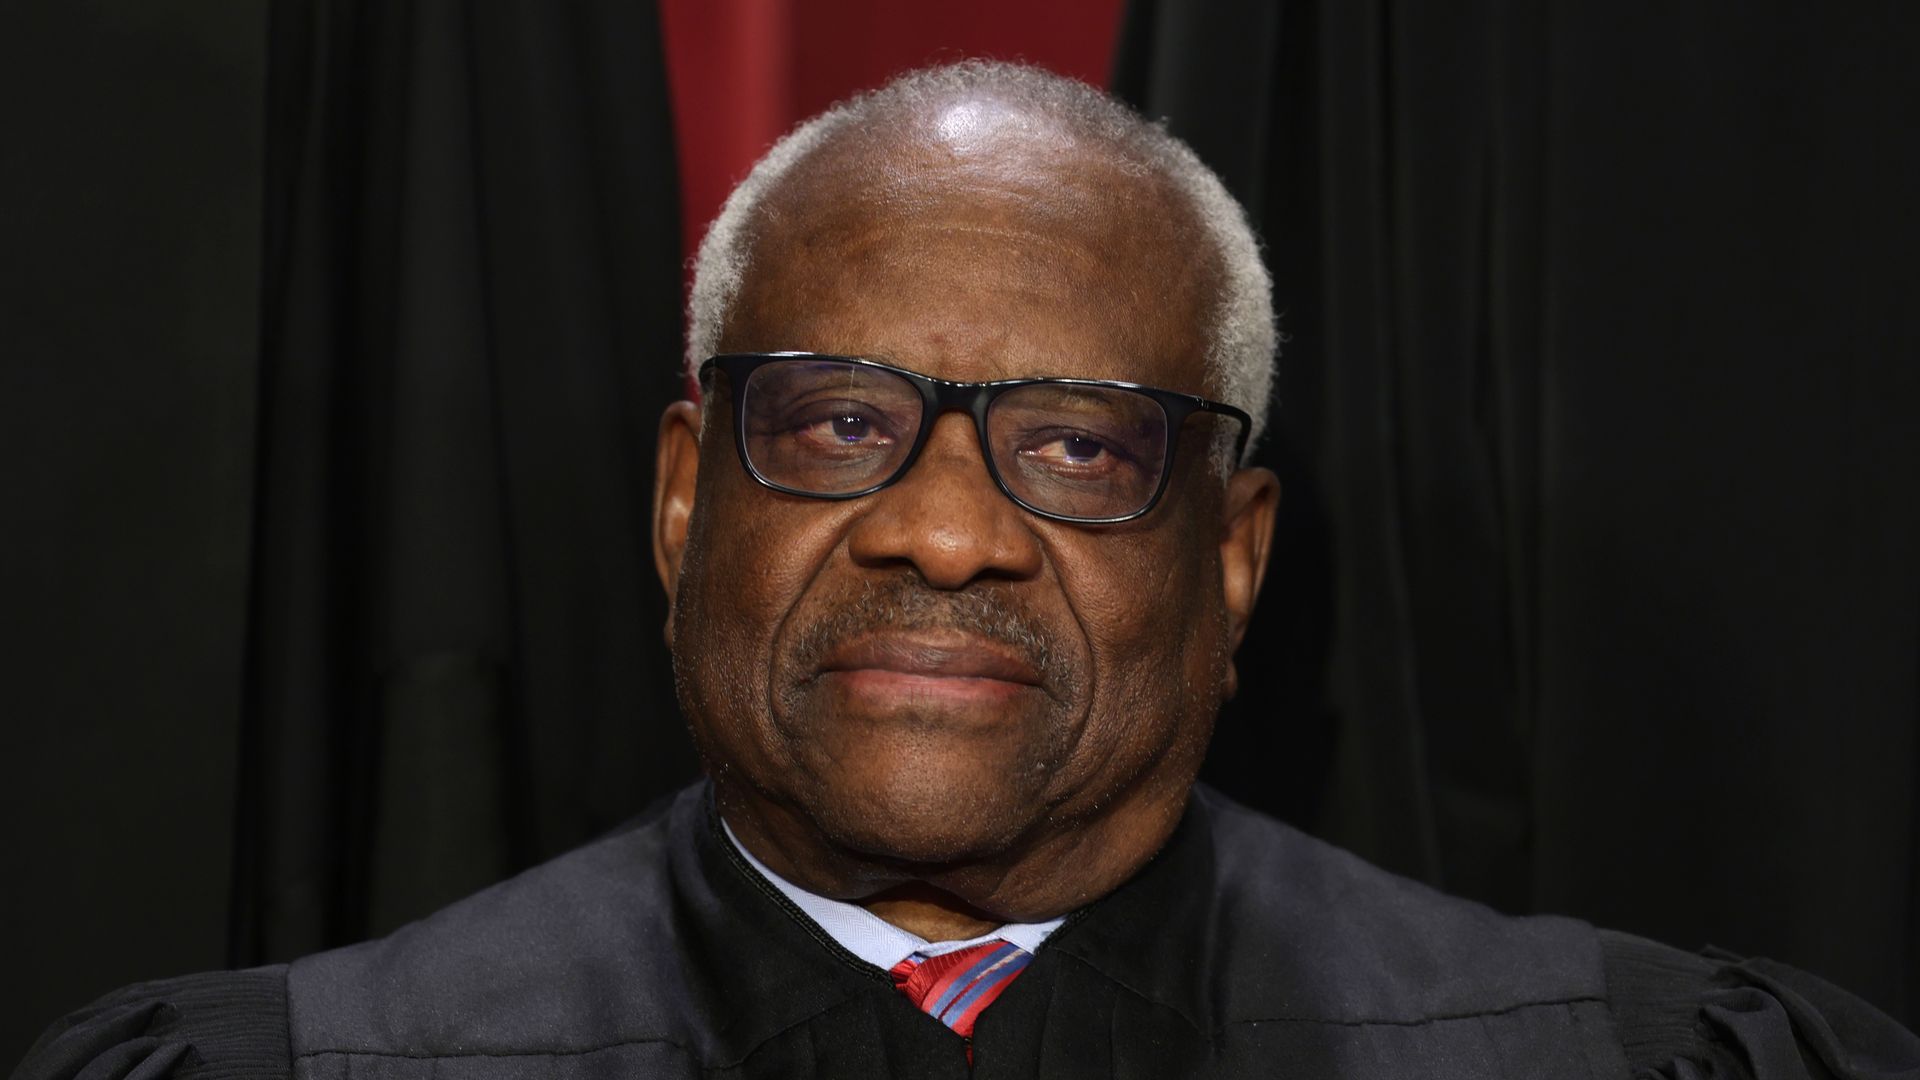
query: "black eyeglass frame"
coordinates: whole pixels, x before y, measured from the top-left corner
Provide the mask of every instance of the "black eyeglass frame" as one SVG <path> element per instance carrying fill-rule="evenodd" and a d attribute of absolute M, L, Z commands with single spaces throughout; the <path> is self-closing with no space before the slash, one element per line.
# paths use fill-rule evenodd
<path fill-rule="evenodd" d="M 704 361 L 697 372 L 704 393 L 710 390 L 711 374 L 716 367 L 728 376 L 736 451 L 749 476 L 766 488 L 794 496 L 839 501 L 865 497 L 896 483 L 914 466 L 937 420 L 947 412 L 966 412 L 972 417 L 983 460 L 996 486 L 1014 503 L 1041 518 L 1079 525 L 1108 525 L 1132 521 L 1149 513 L 1159 503 L 1175 470 L 1177 444 L 1186 419 L 1195 413 L 1213 413 L 1238 421 L 1233 461 L 1241 460 L 1251 429 L 1251 418 L 1245 411 L 1227 404 L 1166 389 L 1122 381 L 1053 377 L 1036 377 L 980 382 L 953 382 L 860 357 L 797 351 L 781 352 L 719 354 Z M 1155 401 L 1169 422 L 1165 458 L 1154 492 L 1142 507 L 1125 515 L 1092 518 L 1064 515 L 1035 507 L 1016 494 L 1001 475 L 987 433 L 987 415 L 992 402 L 1006 391 L 1033 385 L 1098 386 L 1135 393 Z M 898 468 L 880 482 L 847 493 L 821 493 L 788 487 L 764 477 L 753 463 L 746 444 L 745 395 L 741 391 L 756 370 L 771 363 L 796 360 L 841 363 L 883 371 L 902 378 L 919 392 L 923 404 L 918 433 Z"/>

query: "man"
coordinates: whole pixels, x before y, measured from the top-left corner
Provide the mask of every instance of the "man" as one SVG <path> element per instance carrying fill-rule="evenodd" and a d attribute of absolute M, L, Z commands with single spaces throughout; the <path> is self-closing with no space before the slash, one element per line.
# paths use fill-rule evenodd
<path fill-rule="evenodd" d="M 689 350 L 705 396 L 669 409 L 661 430 L 654 542 L 682 702 L 711 778 L 650 819 L 378 941 L 269 969 L 150 983 L 112 997 L 50 1031 L 20 1076 L 1235 1077 L 1920 1076 L 1920 1046 L 1894 1023 L 1817 980 L 1773 965 L 1702 959 L 1560 918 L 1511 919 L 1391 877 L 1192 786 L 1261 581 L 1279 490 L 1268 471 L 1238 467 L 1262 423 L 1274 349 L 1269 290 L 1252 235 L 1219 184 L 1178 142 L 1089 89 L 1027 68 L 973 64 L 922 72 L 813 121 L 777 146 L 735 193 L 701 249 Z"/>

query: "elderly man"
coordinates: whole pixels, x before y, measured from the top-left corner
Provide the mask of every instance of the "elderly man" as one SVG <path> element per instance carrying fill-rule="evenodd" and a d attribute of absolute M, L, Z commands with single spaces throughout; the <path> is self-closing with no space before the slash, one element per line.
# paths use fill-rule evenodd
<path fill-rule="evenodd" d="M 711 776 L 655 817 L 378 941 L 263 970 L 136 986 L 70 1019 L 41 1042 L 21 1076 L 822 1077 L 1798 1077 L 1915 1075 L 1920 1049 L 1897 1025 L 1814 979 L 1773 965 L 1701 959 L 1566 919 L 1511 919 L 1379 872 L 1193 785 L 1259 589 L 1279 491 L 1271 473 L 1238 466 L 1263 423 L 1274 343 L 1269 290 L 1252 234 L 1218 181 L 1180 143 L 1088 88 L 1022 67 L 970 64 L 918 73 L 812 121 L 777 145 L 734 194 L 700 251 L 689 351 L 705 397 L 670 408 L 661 430 L 654 537 L 682 703 Z"/>

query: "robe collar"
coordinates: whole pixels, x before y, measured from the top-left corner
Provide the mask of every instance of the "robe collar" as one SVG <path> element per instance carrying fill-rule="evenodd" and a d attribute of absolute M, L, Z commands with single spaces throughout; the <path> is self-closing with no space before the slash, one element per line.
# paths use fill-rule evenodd
<path fill-rule="evenodd" d="M 676 899 L 688 930 L 687 947 L 701 954 L 689 968 L 703 974 L 696 995 L 713 1017 L 718 1062 L 739 1061 L 777 1033 L 863 995 L 878 995 L 892 1008 L 901 1005 L 889 974 L 845 948 L 748 863 L 725 836 L 710 783 L 683 795 L 672 808 L 669 830 Z M 1206 988 L 1214 937 L 1214 859 L 1205 796 L 1191 798 L 1181 822 L 1164 848 L 1130 881 L 1067 918 L 1035 954 L 1034 962 L 995 1006 L 1004 1009 L 1054 983 L 1049 967 L 1080 963 L 1132 995 L 1175 1012 L 1203 1039 L 1212 1030 L 1214 1013 Z"/>

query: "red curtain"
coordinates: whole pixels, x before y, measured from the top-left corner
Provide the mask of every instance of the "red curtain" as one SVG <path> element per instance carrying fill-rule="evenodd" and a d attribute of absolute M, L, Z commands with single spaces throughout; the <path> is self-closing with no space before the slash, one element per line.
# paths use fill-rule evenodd
<path fill-rule="evenodd" d="M 967 4 L 902 3 L 897 0 L 663 0 L 661 7 L 678 150 L 685 249 L 690 255 L 730 189 L 771 143 L 800 120 L 853 93 L 878 86 L 895 74 L 931 63 L 970 57 L 1022 60 L 1105 86 L 1123 0 L 1061 0 L 1043 5 L 1027 0 L 975 0 Z"/>

